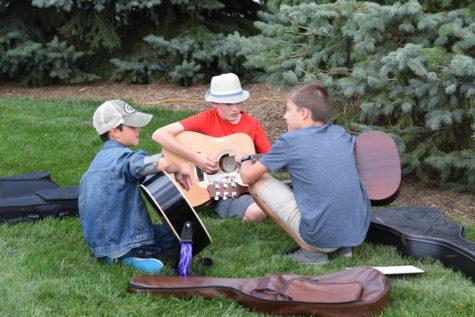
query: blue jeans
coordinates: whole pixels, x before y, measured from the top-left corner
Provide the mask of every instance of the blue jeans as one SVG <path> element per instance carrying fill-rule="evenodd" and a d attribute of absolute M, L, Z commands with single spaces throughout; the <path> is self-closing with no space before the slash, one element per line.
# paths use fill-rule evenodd
<path fill-rule="evenodd" d="M 179 242 L 175 237 L 170 231 L 166 225 L 160 224 L 153 225 L 154 240 L 154 244 L 146 245 L 132 249 L 124 255 L 118 259 L 121 260 L 128 257 L 151 258 L 175 260 L 178 258 L 179 250 Z"/>

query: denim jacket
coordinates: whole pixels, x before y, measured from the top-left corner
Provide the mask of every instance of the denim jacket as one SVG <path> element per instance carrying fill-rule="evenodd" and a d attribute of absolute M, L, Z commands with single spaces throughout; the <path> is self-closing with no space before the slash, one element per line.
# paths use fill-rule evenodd
<path fill-rule="evenodd" d="M 153 231 L 151 221 L 146 207 L 139 190 L 139 185 L 144 176 L 156 172 L 155 165 L 160 156 L 149 156 L 142 150 L 133 151 L 116 141 L 110 140 L 105 142 L 102 149 L 96 155 L 88 170 L 82 177 L 80 182 L 79 205 L 80 220 L 85 240 L 96 257 L 102 257 L 107 256 L 113 258 L 119 257 L 134 248 L 153 243 Z"/>

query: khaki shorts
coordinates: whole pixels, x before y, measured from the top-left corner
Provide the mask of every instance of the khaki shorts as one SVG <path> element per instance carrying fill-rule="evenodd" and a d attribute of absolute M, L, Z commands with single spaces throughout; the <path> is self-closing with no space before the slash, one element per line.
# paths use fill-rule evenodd
<path fill-rule="evenodd" d="M 272 178 L 261 185 L 260 191 L 256 193 L 260 200 L 262 200 L 288 227 L 291 231 L 303 241 L 305 241 L 300 237 L 299 229 L 301 217 L 301 213 L 297 205 L 293 191 L 286 185 L 275 179 Z M 326 252 L 332 252 L 336 250 L 336 248 L 321 248 L 310 246 L 319 251 Z"/>

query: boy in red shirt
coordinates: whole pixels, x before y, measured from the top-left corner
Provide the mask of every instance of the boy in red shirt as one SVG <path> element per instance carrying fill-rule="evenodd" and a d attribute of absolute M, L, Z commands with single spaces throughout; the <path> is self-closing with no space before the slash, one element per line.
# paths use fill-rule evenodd
<path fill-rule="evenodd" d="M 192 162 L 199 168 L 210 175 L 218 171 L 218 163 L 215 159 L 190 150 L 181 145 L 174 137 L 184 131 L 191 131 L 201 133 L 213 137 L 222 137 L 236 133 L 245 133 L 251 137 L 255 146 L 256 153 L 267 153 L 270 149 L 271 145 L 261 125 L 258 120 L 242 111 L 242 102 L 249 98 L 249 92 L 242 89 L 239 79 L 235 74 L 230 73 L 212 77 L 210 88 L 206 93 L 205 100 L 211 103 L 212 109 L 198 113 L 178 122 L 173 123 L 158 129 L 152 134 L 152 139 L 174 153 Z M 235 199 L 219 200 L 214 202 L 214 208 L 221 217 L 236 217 L 248 221 L 256 221 L 265 219 L 266 215 L 254 201 L 250 195 L 242 195 Z"/>

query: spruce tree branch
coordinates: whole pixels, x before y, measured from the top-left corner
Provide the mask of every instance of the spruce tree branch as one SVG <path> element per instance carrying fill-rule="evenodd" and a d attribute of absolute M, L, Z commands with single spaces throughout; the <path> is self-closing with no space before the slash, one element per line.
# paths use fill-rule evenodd
<path fill-rule="evenodd" d="M 310 48 L 310 46 L 308 45 L 297 43 L 292 43 L 287 41 L 281 40 L 279 40 L 280 43 L 289 44 L 287 45 L 294 46 L 301 46 L 306 48 Z"/>
<path fill-rule="evenodd" d="M 313 30 L 309 30 L 311 29 L 302 25 L 299 25 L 299 28 L 309 31 L 307 32 L 299 32 L 296 34 L 303 35 L 307 35 L 305 36 L 312 35 L 316 35 L 324 37 L 335 37 L 332 35 L 327 34 L 323 33 L 320 33 Z"/>

